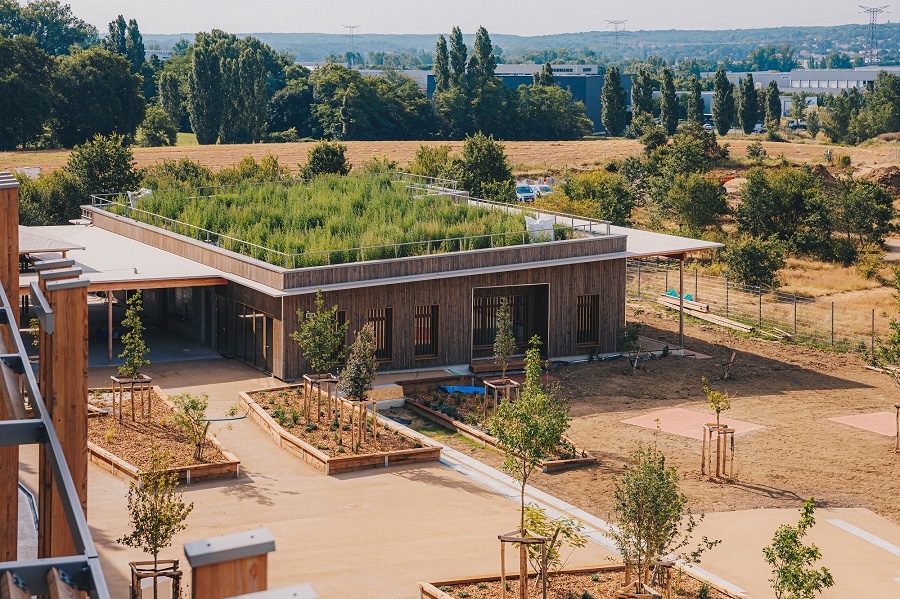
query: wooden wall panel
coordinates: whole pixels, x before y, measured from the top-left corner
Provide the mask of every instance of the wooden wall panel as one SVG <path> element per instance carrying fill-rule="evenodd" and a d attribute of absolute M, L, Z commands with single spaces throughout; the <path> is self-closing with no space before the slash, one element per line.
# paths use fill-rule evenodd
<path fill-rule="evenodd" d="M 384 370 L 398 370 L 466 364 L 470 363 L 473 288 L 541 284 L 549 284 L 549 338 L 545 353 L 552 358 L 585 354 L 585 349 L 576 347 L 577 295 L 599 293 L 601 305 L 600 352 L 616 351 L 619 331 L 625 324 L 625 259 L 550 267 L 493 274 L 440 279 L 425 282 L 390 285 L 324 293 L 326 306 L 336 305 L 346 311 L 351 333 L 365 325 L 368 308 L 393 307 L 393 362 L 380 366 Z M 297 379 L 303 374 L 305 366 L 296 345 L 287 335 L 296 328 L 295 314 L 298 309 L 307 310 L 314 309 L 314 294 L 284 297 L 285 320 L 281 346 L 276 347 L 276 355 L 283 354 L 283 368 L 275 373 L 282 379 Z M 414 360 L 414 319 L 415 305 L 436 304 L 440 306 L 440 345 L 437 359 Z"/>

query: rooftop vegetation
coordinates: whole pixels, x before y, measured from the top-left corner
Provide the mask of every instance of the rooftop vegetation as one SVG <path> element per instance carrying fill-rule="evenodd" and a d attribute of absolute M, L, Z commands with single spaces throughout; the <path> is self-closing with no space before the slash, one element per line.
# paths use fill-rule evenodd
<path fill-rule="evenodd" d="M 336 177 L 293 183 L 246 184 L 197 192 L 163 190 L 137 201 L 136 208 L 292 256 L 288 265 L 284 255 L 261 253 L 257 257 L 281 265 L 300 267 L 515 245 L 532 242 L 531 236 L 521 234 L 525 229 L 524 215 L 470 206 L 447 197 L 413 197 L 402 184 L 393 182 L 388 174 L 370 177 Z M 253 250 L 218 239 L 211 239 L 221 246 L 252 256 Z M 164 226 L 145 214 L 128 213 L 130 217 Z M 206 240 L 206 236 L 188 229 L 187 234 Z"/>

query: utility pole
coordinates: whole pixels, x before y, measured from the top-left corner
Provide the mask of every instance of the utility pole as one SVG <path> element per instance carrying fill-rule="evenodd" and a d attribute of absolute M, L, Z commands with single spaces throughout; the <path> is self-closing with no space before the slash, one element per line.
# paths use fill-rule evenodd
<path fill-rule="evenodd" d="M 861 10 L 869 15 L 869 22 L 867 40 L 865 48 L 864 61 L 865 64 L 877 64 L 878 60 L 877 51 L 878 53 L 877 40 L 877 25 L 878 15 L 884 12 L 888 6 L 870 7 L 860 5 Z"/>
<path fill-rule="evenodd" d="M 628 20 L 606 20 L 607 23 L 613 27 L 614 32 L 615 48 L 618 55 L 620 49 L 620 45 L 619 41 L 621 32 L 624 30 L 624 25 Z M 619 28 L 620 25 L 623 26 L 621 31 Z"/>
<path fill-rule="evenodd" d="M 359 28 L 359 25 L 344 25 L 345 30 L 348 30 L 350 39 L 350 53 L 348 57 L 349 68 L 353 69 L 354 47 L 354 34 L 355 30 Z"/>

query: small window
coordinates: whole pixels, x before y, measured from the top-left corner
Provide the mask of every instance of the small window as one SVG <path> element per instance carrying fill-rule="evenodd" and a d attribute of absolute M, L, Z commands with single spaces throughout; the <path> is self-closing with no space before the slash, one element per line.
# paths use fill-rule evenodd
<path fill-rule="evenodd" d="M 599 295 L 582 295 L 577 297 L 577 323 L 576 342 L 578 346 L 595 346 L 599 344 L 599 332 L 600 308 Z"/>
<path fill-rule="evenodd" d="M 424 305 L 415 307 L 414 356 L 417 358 L 433 358 L 438 356 L 438 343 L 439 309 L 439 305 Z"/>
<path fill-rule="evenodd" d="M 392 324 L 392 308 L 376 308 L 368 310 L 368 322 L 373 324 L 376 344 L 376 357 L 378 361 L 385 362 L 391 362 L 393 353 L 392 340 L 393 329 Z"/>

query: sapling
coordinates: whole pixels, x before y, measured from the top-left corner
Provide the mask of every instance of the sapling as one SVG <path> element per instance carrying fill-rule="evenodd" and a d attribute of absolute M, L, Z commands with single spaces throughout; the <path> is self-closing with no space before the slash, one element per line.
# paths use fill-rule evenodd
<path fill-rule="evenodd" d="M 350 398 L 360 404 L 365 402 L 368 393 L 373 387 L 377 368 L 376 345 L 373 325 L 368 322 L 357 334 L 355 341 L 351 347 L 346 366 L 339 374 L 339 388 Z M 358 427 L 355 442 L 352 440 L 353 432 L 351 432 L 351 445 L 354 452 L 358 452 L 359 445 L 365 432 L 366 413 L 363 407 L 357 423 Z"/>
<path fill-rule="evenodd" d="M 815 523 L 814 515 L 815 502 L 812 497 L 804 502 L 800 510 L 801 515 L 797 526 L 783 525 L 777 529 L 771 545 L 763 548 L 763 556 L 772 569 L 773 576 L 770 580 L 777 599 L 811 599 L 817 594 L 834 585 L 833 577 L 827 568 L 823 567 L 819 569 L 813 567 L 816 561 L 821 558 L 821 552 L 815 544 L 806 547 L 801 540 Z"/>
<path fill-rule="evenodd" d="M 506 380 L 506 372 L 512 357 L 516 350 L 517 346 L 512 327 L 512 321 L 510 307 L 506 298 L 502 298 L 498 309 L 496 321 L 496 334 L 493 349 L 495 362 L 501 369 L 501 376 L 504 381 Z"/>
<path fill-rule="evenodd" d="M 347 327 L 346 323 L 340 324 L 337 319 L 337 305 L 325 310 L 323 294 L 317 289 L 315 299 L 315 311 L 308 311 L 298 310 L 297 315 L 300 322 L 298 330 L 291 333 L 291 337 L 299 345 L 302 355 L 307 362 L 312 372 L 318 375 L 322 375 L 326 373 L 344 358 L 344 341 Z M 321 419 L 321 388 L 317 397 L 317 422 Z M 308 419 L 308 403 L 303 407 Z"/>
<path fill-rule="evenodd" d="M 704 377 L 700 380 L 703 384 L 703 391 L 706 393 L 709 406 L 716 413 L 716 424 L 717 428 L 720 428 L 720 414 L 724 411 L 729 410 L 731 406 L 728 393 L 726 391 L 725 393 L 714 390 L 709 387 L 707 378 Z"/>

